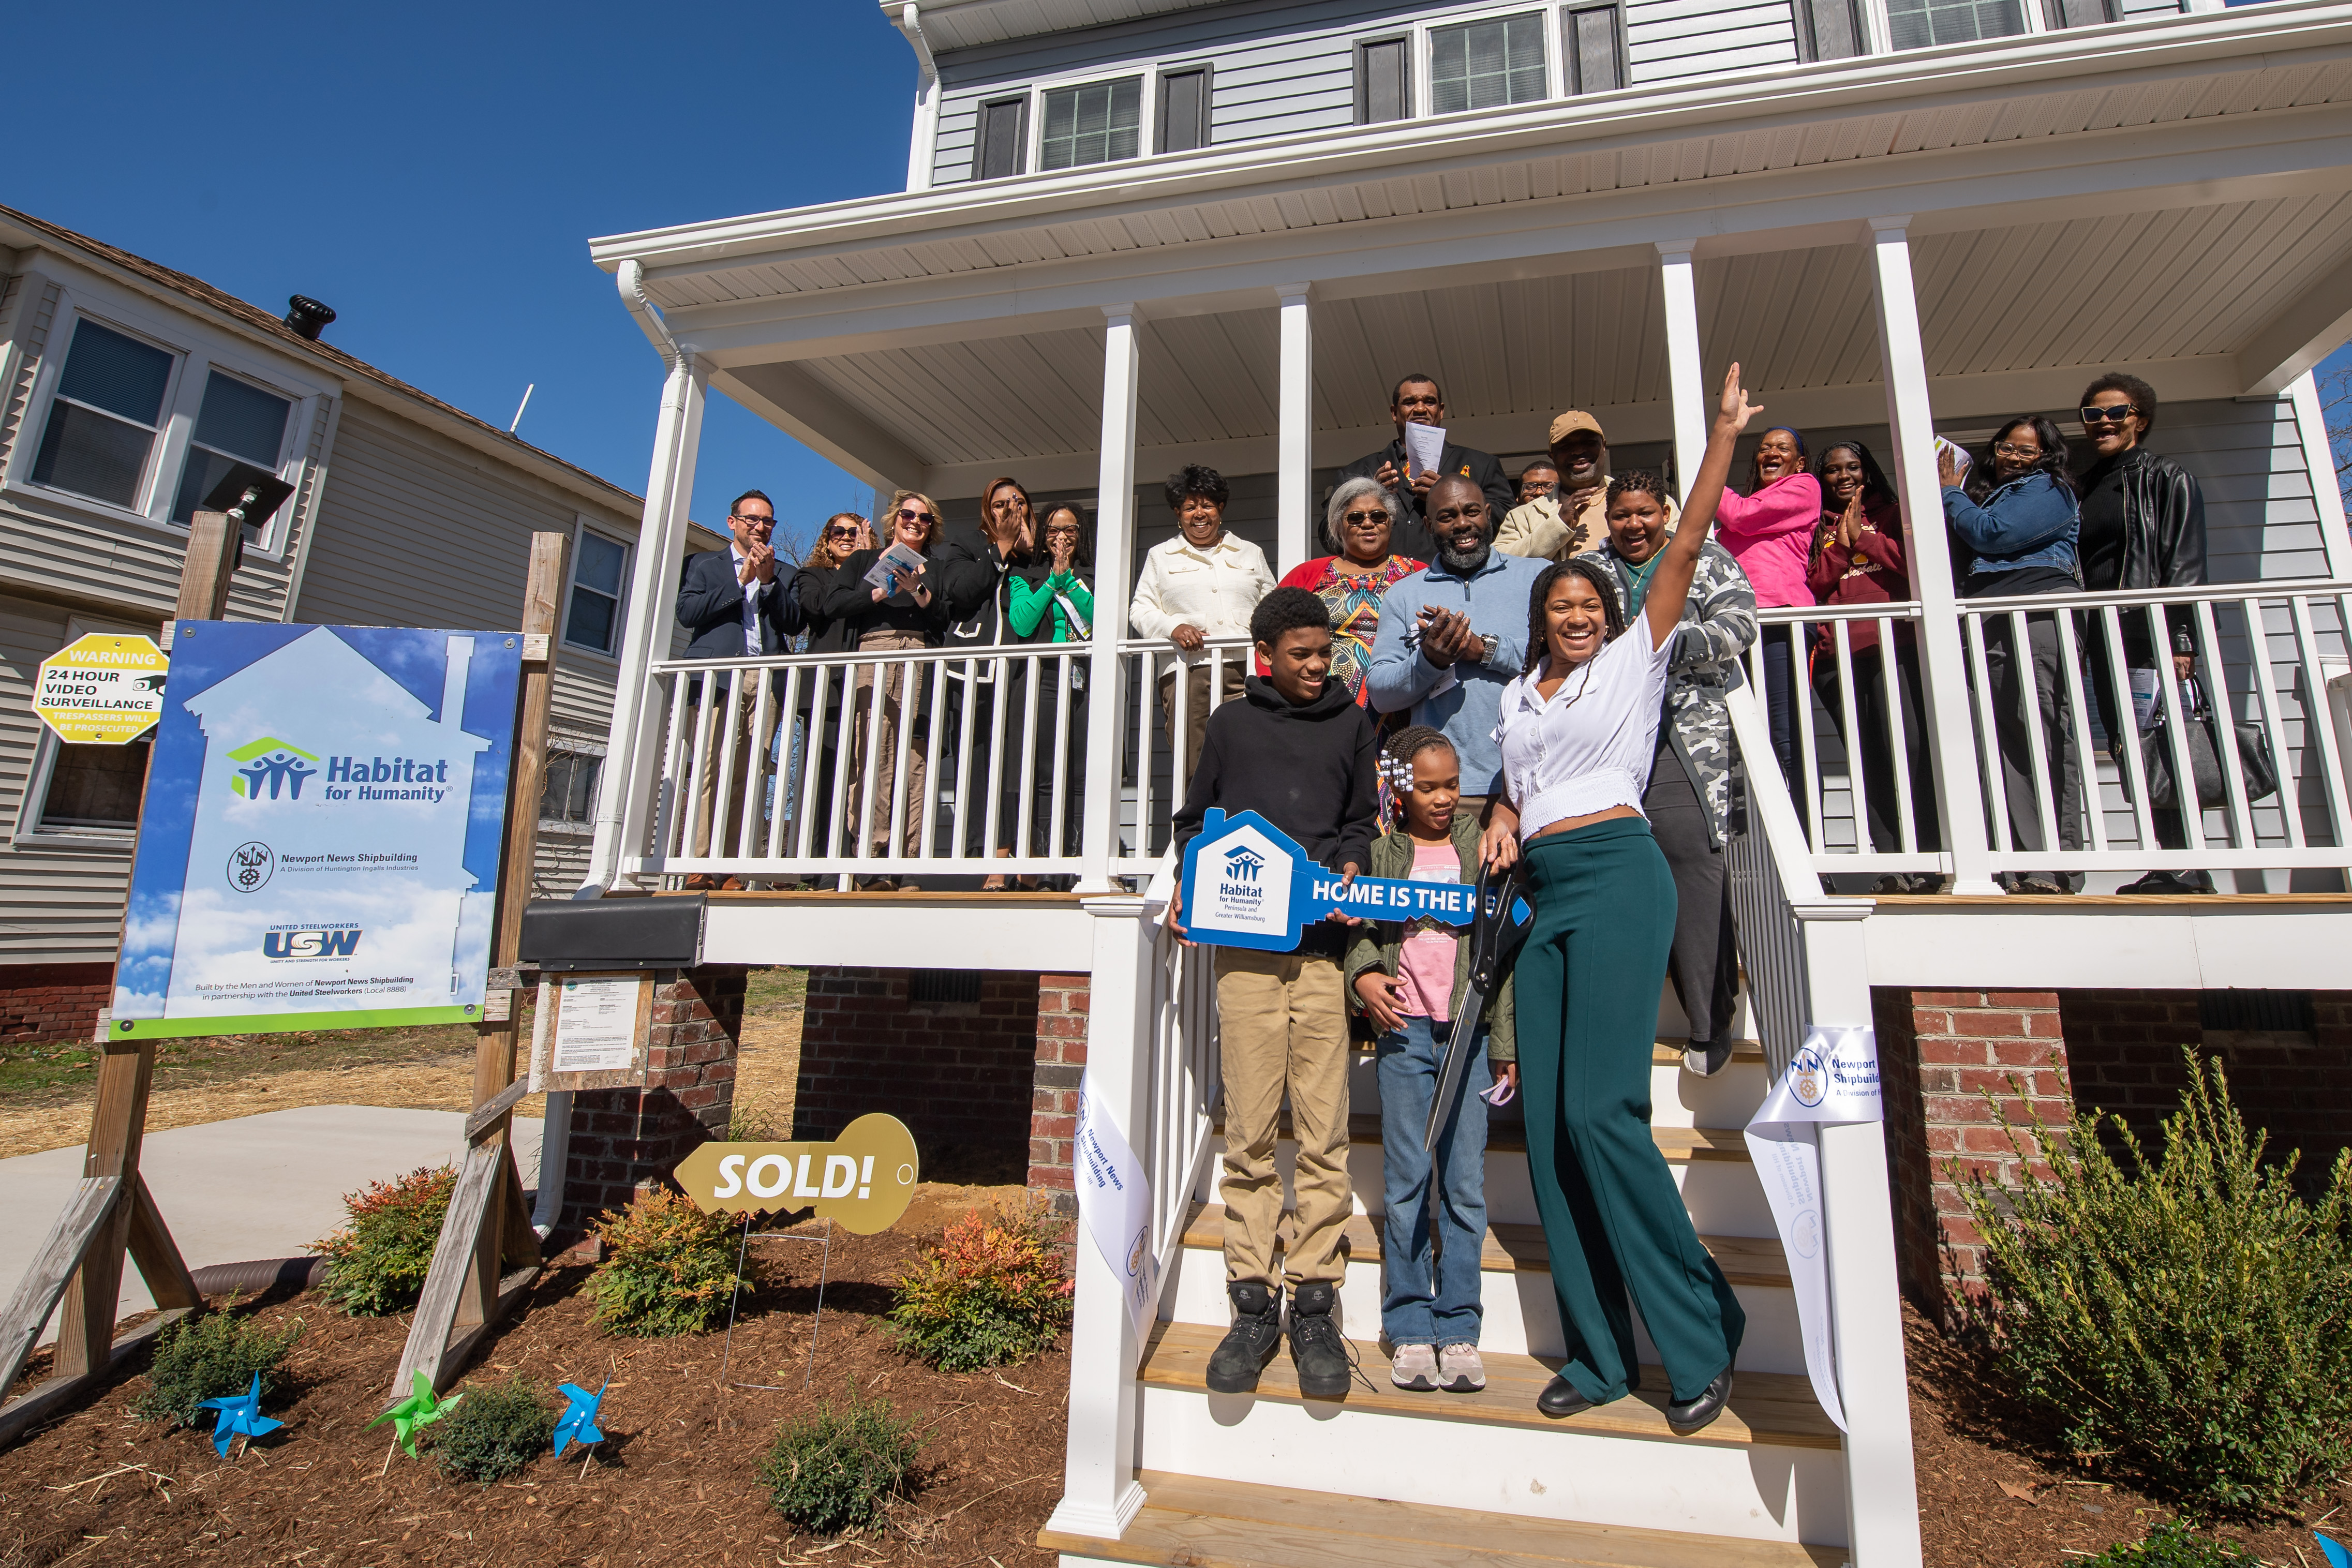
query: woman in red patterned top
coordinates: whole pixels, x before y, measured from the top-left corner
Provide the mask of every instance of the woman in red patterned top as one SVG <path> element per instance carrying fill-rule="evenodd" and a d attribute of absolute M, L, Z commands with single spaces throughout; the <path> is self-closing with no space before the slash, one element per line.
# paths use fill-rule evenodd
<path fill-rule="evenodd" d="M 1904 551 L 1901 510 L 1883 471 L 1866 445 L 1843 440 L 1825 448 L 1818 463 L 1824 506 L 1808 564 L 1807 581 L 1817 601 L 1825 606 L 1899 603 L 1914 598 Z M 1870 839 L 1876 852 L 1899 853 L 1902 848 L 1890 732 L 1889 684 L 1876 622 L 1850 622 L 1848 634 Z M 1897 622 L 1895 628 L 1901 732 L 1910 777 L 1916 849 L 1924 852 L 1940 849 L 1932 767 L 1926 744 L 1918 656 L 1909 623 Z M 1834 634 L 1822 626 L 1811 655 L 1813 686 L 1848 747 Z M 1941 880 L 1931 873 L 1903 873 L 1878 877 L 1873 891 L 1879 894 L 1934 892 Z"/>
<path fill-rule="evenodd" d="M 1343 682 L 1360 707 L 1365 702 L 1365 676 L 1380 620 L 1381 598 L 1391 584 L 1423 569 L 1425 562 L 1389 551 L 1392 523 L 1400 509 L 1394 497 L 1374 480 L 1361 476 L 1341 482 L 1328 501 L 1323 542 L 1336 553 L 1308 559 L 1283 577 L 1280 586 L 1302 588 L 1319 596 L 1329 609 L 1333 636 L 1331 678 Z"/>

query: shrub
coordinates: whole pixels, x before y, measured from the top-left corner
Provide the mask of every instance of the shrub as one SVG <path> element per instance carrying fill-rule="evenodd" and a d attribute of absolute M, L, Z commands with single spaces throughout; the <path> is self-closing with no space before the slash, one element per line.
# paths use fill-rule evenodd
<path fill-rule="evenodd" d="M 134 1400 L 131 1410 L 135 1416 L 189 1426 L 212 1417 L 197 1407 L 203 1400 L 243 1395 L 250 1390 L 255 1373 L 261 1374 L 264 1396 L 279 1385 L 274 1374 L 303 1331 L 299 1318 L 277 1333 L 236 1314 L 234 1297 L 225 1308 L 181 1320 L 165 1327 L 159 1335 L 150 1374 L 150 1387 Z"/>
<path fill-rule="evenodd" d="M 940 1241 L 900 1278 L 891 1314 L 892 1333 L 903 1349 L 944 1371 L 960 1372 L 1016 1363 L 1047 1348 L 1069 1318 L 1072 1284 L 1064 1275 L 1056 1245 L 1059 1229 L 1043 1199 L 1026 1198 L 971 1214 L 949 1226 Z"/>
<path fill-rule="evenodd" d="M 2263 1137 L 2250 1134 L 2229 1097 L 2225 1074 L 2189 1052 L 2189 1082 L 2179 1111 L 2165 1122 L 2160 1154 L 2147 1152 L 2119 1119 L 2084 1113 L 2061 1133 L 2034 1120 L 2031 1138 L 2051 1174 L 2003 1190 L 1975 1177 L 1965 1187 L 1969 1211 L 1987 1241 L 1989 1299 L 1977 1312 L 1997 1369 L 2021 1398 L 2056 1419 L 2079 1459 L 2104 1472 L 2126 1472 L 2201 1511 L 2266 1511 L 2338 1476 L 2352 1458 L 2352 1152 L 2339 1156 L 2316 1205 L 2296 1196 L 2294 1156 L 2265 1166 Z"/>
<path fill-rule="evenodd" d="M 887 1502 L 912 1490 L 914 1463 L 921 1446 L 910 1422 L 898 1419 L 885 1401 L 864 1402 L 853 1389 L 838 1412 L 828 1400 L 815 1414 L 784 1422 L 761 1469 L 775 1507 L 789 1520 L 804 1528 L 827 1534 L 863 1530 L 877 1521 Z"/>
<path fill-rule="evenodd" d="M 523 1469 L 541 1453 L 550 1451 L 557 1417 L 539 1386 L 517 1375 L 503 1384 L 467 1387 L 463 1397 L 430 1429 L 433 1452 L 441 1469 L 446 1474 L 488 1485 Z"/>
<path fill-rule="evenodd" d="M 705 1214 L 678 1194 L 665 1190 L 645 1197 L 630 1207 L 605 1216 L 595 1227 L 606 1248 L 606 1259 L 594 1278 L 595 1320 L 609 1332 L 646 1338 L 705 1332 L 725 1313 L 737 1291 L 750 1287 L 735 1271 L 737 1249 L 733 1231 L 724 1216 Z"/>
<path fill-rule="evenodd" d="M 2114 1544 L 2095 1556 L 2078 1560 L 2081 1568 L 2262 1568 L 2262 1559 L 2242 1546 L 2195 1534 L 2177 1523 L 2168 1521 L 2157 1524 L 2142 1542 Z"/>
<path fill-rule="evenodd" d="M 419 1168 L 390 1182 L 373 1182 L 360 1193 L 344 1197 L 347 1218 L 345 1226 L 312 1246 L 330 1263 L 320 1293 L 351 1315 L 385 1316 L 415 1307 L 419 1298 L 457 1176 L 454 1166 Z"/>

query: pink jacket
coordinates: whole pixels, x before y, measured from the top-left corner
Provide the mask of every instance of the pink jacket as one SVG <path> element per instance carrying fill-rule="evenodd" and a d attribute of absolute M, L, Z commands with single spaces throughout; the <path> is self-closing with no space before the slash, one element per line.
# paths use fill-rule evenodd
<path fill-rule="evenodd" d="M 1822 497 L 1820 484 L 1813 476 L 1801 472 L 1786 476 L 1746 497 L 1726 489 L 1717 506 L 1715 527 L 1718 540 L 1738 562 L 1755 589 L 1759 608 L 1811 604 L 1816 602 L 1806 580 L 1812 536 L 1822 516 Z"/>

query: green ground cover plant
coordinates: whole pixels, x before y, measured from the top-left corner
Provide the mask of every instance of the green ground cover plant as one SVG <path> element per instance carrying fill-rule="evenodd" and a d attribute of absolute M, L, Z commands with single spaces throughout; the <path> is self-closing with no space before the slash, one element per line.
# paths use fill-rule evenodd
<path fill-rule="evenodd" d="M 910 1421 L 898 1419 L 885 1400 L 862 1401 L 853 1388 L 838 1409 L 828 1400 L 816 1413 L 782 1423 L 760 1471 L 776 1509 L 796 1525 L 822 1534 L 862 1531 L 878 1522 L 889 1501 L 912 1493 L 915 1465 L 921 1446 Z"/>
<path fill-rule="evenodd" d="M 151 1385 L 132 1401 L 131 1413 L 138 1417 L 189 1426 L 211 1417 L 197 1407 L 204 1400 L 244 1395 L 249 1391 L 255 1373 L 260 1374 L 264 1398 L 281 1383 L 274 1375 L 303 1331 L 299 1319 L 274 1332 L 236 1313 L 234 1298 L 225 1307 L 186 1318 L 165 1327 L 158 1336 L 149 1376 Z"/>
<path fill-rule="evenodd" d="M 1019 1363 L 1049 1347 L 1070 1319 L 1071 1284 L 1063 1269 L 1059 1246 L 1063 1230 L 1043 1200 L 1032 1197 L 973 1212 L 948 1227 L 940 1239 L 901 1277 L 890 1314 L 891 1331 L 902 1350 L 947 1372 L 962 1372 Z"/>
<path fill-rule="evenodd" d="M 557 1416 L 541 1387 L 518 1374 L 503 1383 L 467 1387 L 461 1399 L 430 1430 L 430 1442 L 436 1463 L 446 1475 L 488 1485 L 518 1473 L 541 1454 L 550 1452 Z"/>
<path fill-rule="evenodd" d="M 737 1291 L 751 1288 L 736 1272 L 736 1234 L 724 1215 L 707 1215 L 680 1195 L 664 1189 L 603 1218 L 595 1228 L 605 1248 L 605 1260 L 593 1279 L 595 1321 L 609 1333 L 639 1337 L 657 1337 L 706 1332 L 723 1319 Z"/>
<path fill-rule="evenodd" d="M 383 1316 L 413 1308 L 422 1293 L 434 1249 L 457 1182 L 454 1166 L 423 1167 L 386 1182 L 375 1182 L 344 1198 L 347 1218 L 343 1227 L 312 1246 L 330 1264 L 320 1293 L 350 1315 Z"/>
<path fill-rule="evenodd" d="M 2175 1522 L 2168 1521 L 2157 1524 L 2144 1540 L 2137 1542 L 2118 1542 L 2095 1556 L 2076 1560 L 2085 1568 L 2263 1568 L 2263 1560 L 2241 1545 L 2198 1534 Z"/>

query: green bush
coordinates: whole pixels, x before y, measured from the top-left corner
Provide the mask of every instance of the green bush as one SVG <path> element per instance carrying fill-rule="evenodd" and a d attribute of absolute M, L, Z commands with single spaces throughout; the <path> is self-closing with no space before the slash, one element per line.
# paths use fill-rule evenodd
<path fill-rule="evenodd" d="M 2169 1521 L 2155 1526 L 2142 1542 L 2114 1544 L 2095 1557 L 2074 1560 L 2084 1568 L 2262 1568 L 2262 1559 L 2242 1546 L 2197 1534 Z"/>
<path fill-rule="evenodd" d="M 2160 1154 L 2146 1151 L 2122 1121 L 2088 1113 L 2057 1132 L 2034 1120 L 2031 1140 L 2051 1176 L 2002 1189 L 1976 1176 L 1965 1186 L 1969 1210 L 1987 1244 L 1989 1298 L 1976 1313 L 2001 1379 L 2016 1395 L 2056 1421 L 2077 1458 L 2101 1474 L 2126 1474 L 2200 1511 L 2245 1514 L 2271 1511 L 2337 1478 L 2352 1458 L 2352 1152 L 2339 1156 L 2317 1204 L 2296 1196 L 2293 1157 L 2265 1166 L 2263 1137 L 2250 1134 L 2229 1096 L 2224 1072 L 2189 1052 L 2189 1082 L 2179 1111 L 2164 1123 Z"/>
<path fill-rule="evenodd" d="M 971 1213 L 947 1228 L 940 1240 L 901 1277 L 890 1315 L 892 1333 L 905 1351 L 945 1371 L 961 1372 L 1017 1363 L 1048 1347 L 1070 1316 L 1072 1282 L 1065 1277 L 1056 1246 L 1061 1229 L 1039 1198 Z"/>
<path fill-rule="evenodd" d="M 315 1252 L 330 1264 L 320 1293 L 352 1315 L 382 1316 L 406 1311 L 417 1304 L 457 1179 L 456 1168 L 446 1165 L 415 1170 L 388 1183 L 377 1182 L 343 1198 L 348 1218 L 343 1228 L 312 1245 Z"/>
<path fill-rule="evenodd" d="M 467 1387 L 461 1399 L 429 1429 L 436 1460 L 444 1473 L 488 1485 L 521 1470 L 541 1453 L 550 1452 L 557 1417 L 539 1385 L 517 1375 L 503 1384 Z"/>
<path fill-rule="evenodd" d="M 150 1374 L 150 1387 L 133 1401 L 131 1413 L 139 1417 L 190 1426 L 212 1417 L 197 1407 L 204 1400 L 244 1395 L 250 1390 L 255 1373 L 261 1374 L 264 1397 L 279 1385 L 272 1376 L 303 1331 L 299 1318 L 277 1333 L 236 1314 L 234 1299 L 224 1308 L 181 1320 L 165 1327 L 159 1335 Z"/>
<path fill-rule="evenodd" d="M 724 1317 L 736 1291 L 751 1288 L 735 1271 L 737 1244 L 733 1228 L 723 1215 L 706 1215 L 677 1192 L 660 1191 L 604 1217 L 595 1227 L 606 1249 L 605 1260 L 593 1279 L 595 1321 L 610 1333 L 651 1338 L 705 1332 Z"/>
<path fill-rule="evenodd" d="M 829 1534 L 864 1530 L 877 1521 L 887 1503 L 913 1490 L 914 1464 L 921 1446 L 910 1422 L 898 1419 L 885 1401 L 863 1402 L 853 1389 L 838 1412 L 828 1400 L 815 1414 L 784 1422 L 761 1467 L 761 1475 L 776 1508 L 795 1525 Z"/>

